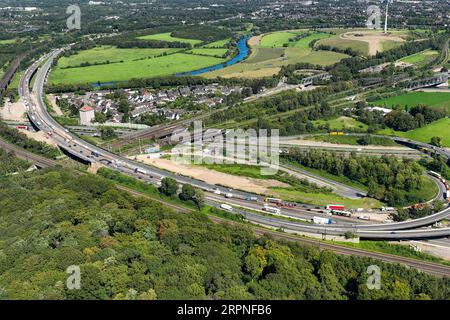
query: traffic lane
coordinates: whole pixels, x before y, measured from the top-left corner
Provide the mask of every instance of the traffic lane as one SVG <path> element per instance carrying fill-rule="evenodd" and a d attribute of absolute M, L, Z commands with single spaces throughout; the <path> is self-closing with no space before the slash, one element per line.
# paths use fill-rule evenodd
<path fill-rule="evenodd" d="M 356 225 L 359 221 L 349 218 L 338 216 L 332 216 L 328 215 L 322 210 L 304 209 L 300 207 L 273 207 L 275 208 L 279 208 L 284 214 L 288 215 L 292 218 L 300 218 L 309 221 L 315 216 L 332 219 L 332 220 L 339 221 L 339 224 Z M 267 203 L 259 201 L 255 201 L 245 200 L 233 198 L 228 198 L 211 193 L 208 193 L 208 197 L 216 201 L 221 202 L 225 204 L 236 205 L 241 206 L 248 209 L 257 210 L 262 210 Z"/>

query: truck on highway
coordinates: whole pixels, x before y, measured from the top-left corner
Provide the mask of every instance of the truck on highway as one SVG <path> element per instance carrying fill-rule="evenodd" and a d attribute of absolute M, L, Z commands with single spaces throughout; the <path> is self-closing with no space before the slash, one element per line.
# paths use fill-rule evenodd
<path fill-rule="evenodd" d="M 257 202 L 258 200 L 258 198 L 256 197 L 246 197 L 246 199 L 244 200 L 248 201 L 252 201 Z"/>
<path fill-rule="evenodd" d="M 96 151 L 92 151 L 91 154 L 92 156 L 96 157 L 100 157 L 100 154 Z"/>
<path fill-rule="evenodd" d="M 277 214 L 277 215 L 281 214 L 281 210 L 279 208 L 275 208 L 267 206 L 265 206 L 261 209 L 269 213 Z"/>
<path fill-rule="evenodd" d="M 233 194 L 231 193 L 226 193 L 225 196 L 225 198 L 233 198 Z"/>
<path fill-rule="evenodd" d="M 137 173 L 145 175 L 148 173 L 143 170 L 139 168 L 135 168 L 134 171 L 136 173 Z"/>
<path fill-rule="evenodd" d="M 315 224 L 326 225 L 331 225 L 332 223 L 332 219 L 319 217 L 314 217 L 310 220 Z"/>
<path fill-rule="evenodd" d="M 352 215 L 352 213 L 348 211 L 338 210 L 331 210 L 331 214 L 333 215 L 347 217 L 351 217 Z"/>
<path fill-rule="evenodd" d="M 327 210 L 338 211 L 345 211 L 345 209 L 346 209 L 344 205 L 327 205 L 326 208 Z"/>
<path fill-rule="evenodd" d="M 265 201 L 267 203 L 271 203 L 279 205 L 281 205 L 282 201 L 281 199 L 275 198 L 266 198 Z"/>
<path fill-rule="evenodd" d="M 227 204 L 221 204 L 220 207 L 221 209 L 232 212 L 233 211 L 233 207 Z"/>

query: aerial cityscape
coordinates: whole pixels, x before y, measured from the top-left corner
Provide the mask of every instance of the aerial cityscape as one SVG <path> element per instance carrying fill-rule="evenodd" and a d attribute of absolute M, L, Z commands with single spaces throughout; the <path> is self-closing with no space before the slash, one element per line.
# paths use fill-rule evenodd
<path fill-rule="evenodd" d="M 197 1 L 169 0 L 2 0 L 0 4 L 0 300 L 123 300 L 182 301 L 172 312 L 178 316 L 218 317 L 222 315 L 276 315 L 277 306 L 266 301 L 450 300 L 450 95 L 449 82 L 450 0 L 201 0 Z M 183 301 L 225 301 L 262 301 L 253 304 L 225 305 L 220 311 Z"/>

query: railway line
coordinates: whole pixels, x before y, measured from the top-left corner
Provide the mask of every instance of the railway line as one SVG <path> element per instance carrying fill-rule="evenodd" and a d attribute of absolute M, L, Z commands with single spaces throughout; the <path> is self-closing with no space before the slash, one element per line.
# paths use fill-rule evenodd
<path fill-rule="evenodd" d="M 223 194 L 230 193 L 230 189 L 205 183 L 201 181 L 171 173 L 157 168 L 132 161 L 90 144 L 70 134 L 67 129 L 58 124 L 49 114 L 43 101 L 43 86 L 52 64 L 53 57 L 59 55 L 63 50 L 59 49 L 43 57 L 27 70 L 21 80 L 19 92 L 23 96 L 30 119 L 34 124 L 46 133 L 64 150 L 81 160 L 88 163 L 101 163 L 112 169 L 123 173 L 155 184 L 165 177 L 172 177 L 180 184 L 189 184 L 209 192 L 217 189 Z M 440 213 L 421 219 L 399 223 L 395 223 L 376 225 L 339 225 L 330 227 L 316 226 L 308 226 L 310 231 L 321 234 L 342 233 L 351 230 L 358 232 L 373 231 L 378 231 L 378 233 L 365 233 L 368 238 L 376 235 L 379 239 L 381 234 L 385 238 L 401 239 L 403 230 L 418 228 L 431 225 L 449 216 L 450 208 L 447 208 Z M 296 231 L 306 226 L 304 225 L 280 219 L 276 219 L 260 215 L 248 215 L 252 222 L 278 228 Z M 419 238 L 428 237 L 433 238 L 437 236 L 438 231 L 431 229 L 429 230 L 419 230 L 407 233 L 407 238 Z M 236 197 L 242 199 L 249 197 L 262 197 L 250 193 L 232 190 Z M 29 91 L 30 76 L 36 72 L 33 94 Z M 440 235 L 445 236 L 450 230 L 440 230 Z M 38 65 L 45 60 L 48 60 L 38 69 Z"/>

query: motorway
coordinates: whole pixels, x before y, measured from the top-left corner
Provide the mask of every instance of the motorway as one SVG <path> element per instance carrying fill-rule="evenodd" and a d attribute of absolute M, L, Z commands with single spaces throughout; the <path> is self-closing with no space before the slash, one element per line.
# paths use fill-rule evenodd
<path fill-rule="evenodd" d="M 61 53 L 62 49 L 54 51 L 49 55 L 40 59 L 29 68 L 21 79 L 19 93 L 23 98 L 26 104 L 26 108 L 31 120 L 38 128 L 46 133 L 64 150 L 82 160 L 89 163 L 101 163 L 110 168 L 131 176 L 156 184 L 164 177 L 171 177 L 181 184 L 190 184 L 208 192 L 217 189 L 223 194 L 232 192 L 234 197 L 244 199 L 255 195 L 261 201 L 261 196 L 208 184 L 201 181 L 171 173 L 154 167 L 138 163 L 112 153 L 88 143 L 73 135 L 50 116 L 43 101 L 43 87 L 52 64 L 53 58 Z M 405 230 L 415 228 L 419 228 L 433 224 L 444 219 L 450 215 L 450 208 L 446 208 L 444 211 L 425 218 L 405 222 L 376 225 L 371 224 L 326 226 L 310 225 L 249 213 L 245 216 L 249 221 L 267 226 L 281 228 L 287 230 L 313 232 L 321 234 L 342 234 L 349 231 L 364 238 L 385 239 L 412 239 L 433 238 L 450 236 L 450 229 L 422 229 L 410 231 Z M 32 95 L 29 89 L 30 79 L 40 65 L 48 56 L 48 60 L 36 72 Z M 227 202 L 224 198 L 222 202 Z"/>

